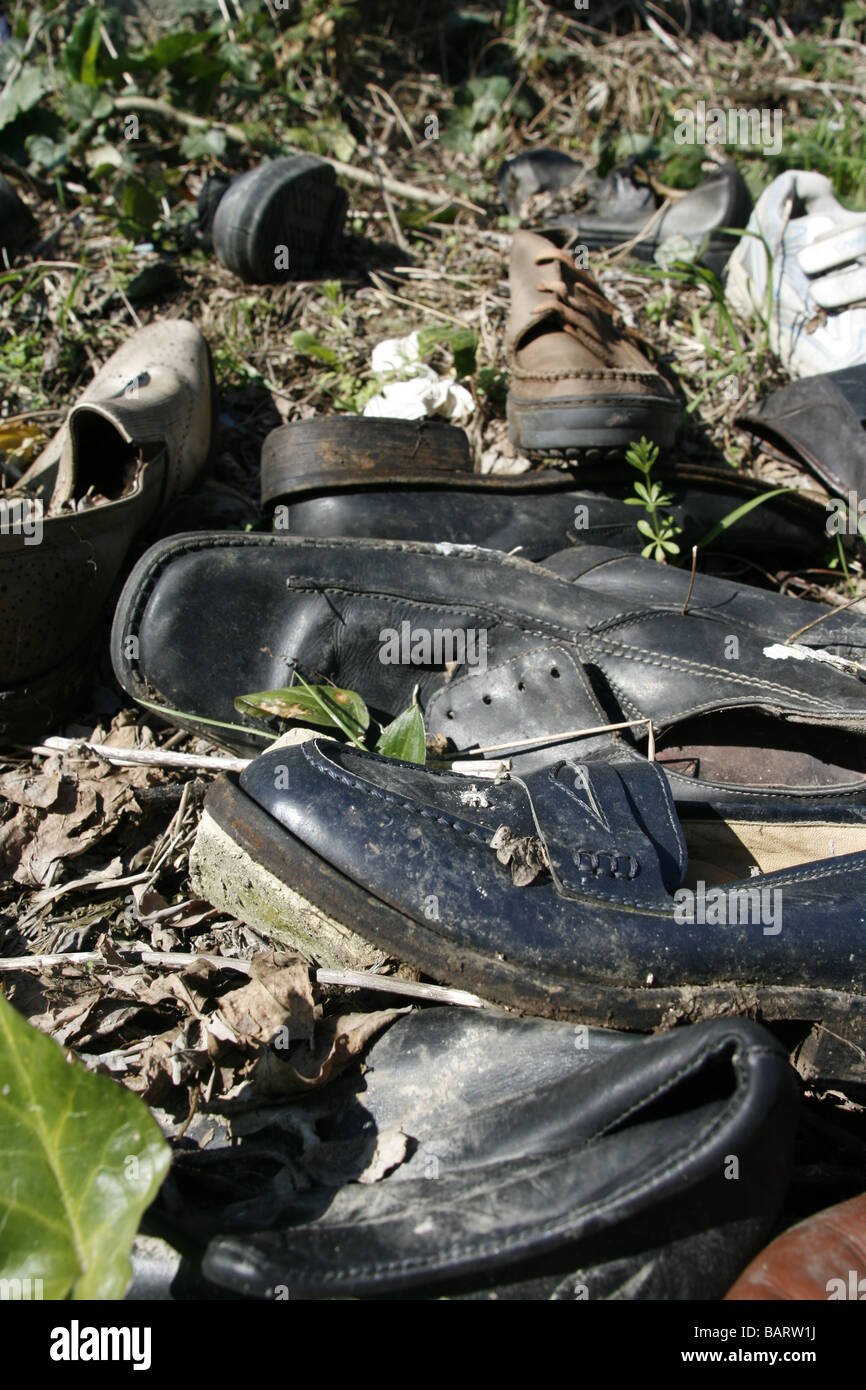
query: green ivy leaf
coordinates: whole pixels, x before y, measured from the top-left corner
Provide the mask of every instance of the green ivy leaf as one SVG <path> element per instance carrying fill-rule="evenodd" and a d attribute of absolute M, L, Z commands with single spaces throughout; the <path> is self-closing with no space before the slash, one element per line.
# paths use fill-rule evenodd
<path fill-rule="evenodd" d="M 213 28 L 197 33 L 190 30 L 182 30 L 164 35 L 149 50 L 124 55 L 124 61 L 128 67 L 131 59 L 134 67 L 147 69 L 157 72 L 174 67 L 193 50 L 199 49 L 210 41 L 218 31 Z"/>
<path fill-rule="evenodd" d="M 70 82 L 66 90 L 66 110 L 69 119 L 77 125 L 83 125 L 89 121 L 105 119 L 113 111 L 113 103 L 108 94 L 84 83 Z"/>
<path fill-rule="evenodd" d="M 131 1275 L 129 1254 L 142 1214 L 156 1195 L 170 1163 L 170 1150 L 144 1104 L 123 1086 L 72 1061 L 59 1045 L 30 1025 L 0 995 L 0 1276 L 5 1279 L 42 1279 L 42 1296 L 51 1299 L 103 1300 L 121 1298 Z"/>
<path fill-rule="evenodd" d="M 25 145 L 31 166 L 35 169 L 54 170 L 61 168 L 66 161 L 69 151 L 69 145 L 66 139 L 57 142 L 44 135 L 33 135 L 26 138 Z"/>
<path fill-rule="evenodd" d="M 121 180 L 116 190 L 115 195 L 120 213 L 119 227 L 124 234 L 134 237 L 144 232 L 149 232 L 159 217 L 160 211 L 158 200 L 145 182 L 131 175 Z"/>
<path fill-rule="evenodd" d="M 450 347 L 453 353 L 456 372 L 459 377 L 471 376 L 475 371 L 478 340 L 477 334 L 473 330 L 457 326 L 453 327 L 427 326 L 419 331 L 418 341 L 421 358 L 426 358 L 436 346 L 443 345 Z"/>
<path fill-rule="evenodd" d="M 82 61 L 80 73 L 81 81 L 89 87 L 95 87 L 97 83 L 97 73 L 96 68 L 99 51 L 102 41 L 101 35 L 102 17 L 101 9 L 97 6 L 94 7 L 96 16 Z"/>
<path fill-rule="evenodd" d="M 303 720 L 319 726 L 339 728 L 351 738 L 358 739 L 369 728 L 370 716 L 364 701 L 356 692 L 332 686 L 311 686 L 303 683 L 279 689 L 248 694 L 235 698 L 234 705 L 239 712 L 253 717 L 274 716 L 287 720 Z"/>
<path fill-rule="evenodd" d="M 101 9 L 95 5 L 82 7 L 64 46 L 64 59 L 67 69 L 76 80 L 84 81 L 84 68 L 88 61 L 88 54 L 95 41 L 97 53 L 100 40 L 100 28 L 102 21 Z"/>
<path fill-rule="evenodd" d="M 403 711 L 383 729 L 382 733 L 376 744 L 376 751 L 383 756 L 423 765 L 426 761 L 425 730 L 423 716 L 418 705 L 414 704 Z"/>
<path fill-rule="evenodd" d="M 624 160 L 631 158 L 647 158 L 653 150 L 655 143 L 655 137 L 650 134 L 627 131 L 622 133 L 617 137 L 614 147 L 617 159 Z"/>

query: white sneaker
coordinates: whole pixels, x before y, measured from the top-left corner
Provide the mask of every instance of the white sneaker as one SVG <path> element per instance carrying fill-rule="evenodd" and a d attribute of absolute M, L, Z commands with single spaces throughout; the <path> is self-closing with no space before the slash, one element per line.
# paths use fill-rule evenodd
<path fill-rule="evenodd" d="M 725 288 L 729 302 L 742 313 L 766 313 L 769 267 L 763 236 L 772 254 L 772 300 L 770 318 L 770 340 L 772 348 L 794 376 L 801 377 L 866 363 L 866 213 L 846 210 L 835 197 L 830 179 L 816 173 L 793 169 L 776 178 L 758 200 L 749 221 L 746 235 L 742 236 L 729 262 Z"/>

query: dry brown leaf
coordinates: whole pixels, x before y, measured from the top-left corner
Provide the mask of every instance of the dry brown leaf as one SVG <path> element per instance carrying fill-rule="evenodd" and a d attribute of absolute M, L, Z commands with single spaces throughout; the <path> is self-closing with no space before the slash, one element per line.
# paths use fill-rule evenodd
<path fill-rule="evenodd" d="M 76 780 L 55 769 L 44 769 L 38 772 L 17 770 L 0 776 L 0 796 L 18 806 L 57 811 L 64 814 L 74 809 L 76 802 Z"/>
<path fill-rule="evenodd" d="M 249 983 L 222 996 L 219 1002 L 219 1011 L 241 1042 L 269 1043 L 280 1036 L 292 1041 L 309 1041 L 313 1035 L 315 1013 L 309 967 L 299 956 L 270 950 L 258 954 L 252 958 Z"/>
<path fill-rule="evenodd" d="M 12 844 L 20 845 L 20 856 L 12 878 L 25 886 L 39 886 L 56 881 L 58 863 L 82 855 L 112 832 L 127 813 L 140 814 L 133 789 L 150 785 L 160 777 L 156 769 L 145 767 L 115 768 L 86 751 L 77 751 L 74 747 L 45 759 L 40 767 L 25 773 L 19 769 L 0 778 L 0 792 L 20 807 L 14 819 L 3 826 L 2 849 L 8 860 Z M 151 731 L 126 722 L 122 714 L 109 731 L 94 730 L 94 740 L 116 747 L 146 747 L 154 744 Z"/>
<path fill-rule="evenodd" d="M 289 1096 L 326 1084 L 363 1050 L 370 1040 L 397 1017 L 410 1011 L 411 1005 L 403 1008 L 336 1016 L 322 1020 L 316 1025 L 315 1046 L 311 1048 L 302 1043 L 292 1047 L 284 1058 L 272 1049 L 268 1049 L 259 1057 L 253 1070 L 253 1080 L 258 1090 L 270 1096 Z"/>

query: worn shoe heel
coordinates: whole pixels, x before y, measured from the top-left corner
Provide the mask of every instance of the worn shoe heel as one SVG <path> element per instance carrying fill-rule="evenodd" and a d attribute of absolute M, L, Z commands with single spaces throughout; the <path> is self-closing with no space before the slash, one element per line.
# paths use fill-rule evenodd
<path fill-rule="evenodd" d="M 540 405 L 534 402 L 522 401 L 513 386 L 506 403 L 510 438 L 522 453 L 532 458 L 554 457 L 584 462 L 601 462 L 622 457 L 631 443 L 645 435 L 665 450 L 673 444 L 680 412 L 678 404 L 667 397 L 602 396 L 595 402 L 583 396 Z"/>
<path fill-rule="evenodd" d="M 476 481 L 466 431 L 438 420 L 405 421 L 348 415 L 320 417 L 290 423 L 272 430 L 263 443 L 261 463 L 261 494 L 263 507 L 323 489 L 425 483 L 449 485 L 463 481 Z"/>
<path fill-rule="evenodd" d="M 290 876 L 298 888 L 288 886 L 285 863 L 276 863 L 267 834 L 273 830 L 272 819 L 241 790 L 233 776 L 220 777 L 209 792 L 190 858 L 190 877 L 198 895 L 252 926 L 255 930 L 327 968 L 364 970 L 384 964 L 390 957 L 329 914 L 338 909 L 341 899 L 331 894 L 328 879 L 338 877 L 319 859 L 316 868 L 324 873 L 319 903 L 308 897 L 302 873 Z"/>
<path fill-rule="evenodd" d="M 335 173 L 330 164 L 311 156 L 292 156 L 274 160 L 251 171 L 232 182 L 220 200 L 213 218 L 212 238 L 215 252 L 221 263 L 244 280 L 253 283 L 268 283 L 286 279 L 298 280 L 312 275 L 325 258 L 333 257 L 338 247 L 347 205 L 346 193 L 337 187 Z"/>

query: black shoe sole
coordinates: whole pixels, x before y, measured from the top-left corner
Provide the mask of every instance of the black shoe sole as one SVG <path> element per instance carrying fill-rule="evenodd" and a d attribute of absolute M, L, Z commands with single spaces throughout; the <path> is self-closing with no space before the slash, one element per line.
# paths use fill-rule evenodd
<path fill-rule="evenodd" d="M 510 438 L 520 452 L 531 457 L 559 457 L 585 461 L 621 457 L 632 443 L 645 436 L 666 450 L 674 442 L 680 411 L 679 403 L 667 397 L 573 397 L 546 403 L 524 402 L 510 390 L 507 400 L 507 414 Z"/>

